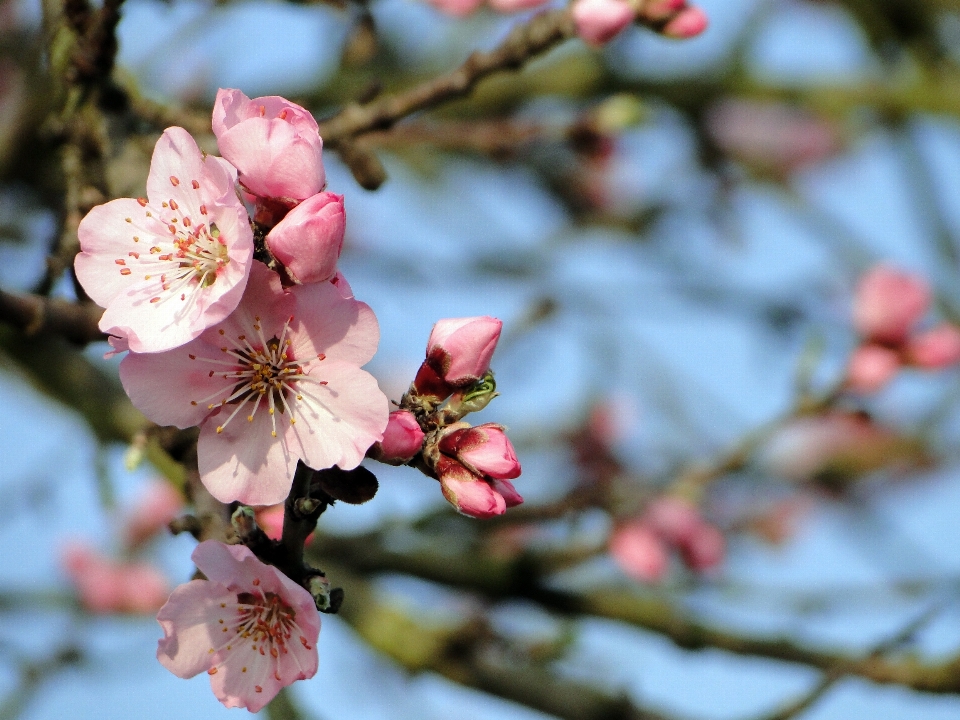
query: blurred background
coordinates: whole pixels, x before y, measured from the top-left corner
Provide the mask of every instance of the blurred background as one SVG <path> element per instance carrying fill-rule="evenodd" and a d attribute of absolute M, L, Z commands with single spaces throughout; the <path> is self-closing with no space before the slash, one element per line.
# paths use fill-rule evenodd
<path fill-rule="evenodd" d="M 516 484 L 526 503 L 487 523 L 456 516 L 431 480 L 411 468 L 370 465 L 381 481 L 378 496 L 363 506 L 337 505 L 323 515 L 310 552 L 347 596 L 341 615 L 323 618 L 318 676 L 292 686 L 261 714 L 274 719 L 487 718 L 845 719 L 855 717 L 935 720 L 960 717 L 960 382 L 951 352 L 895 348 L 901 363 L 881 378 L 851 362 L 873 340 L 852 321 L 860 279 L 879 265 L 932 296 L 911 325 L 912 339 L 960 320 L 960 1 L 702 0 L 711 27 L 698 38 L 679 42 L 633 26 L 600 51 L 571 39 L 518 70 L 482 81 L 474 93 L 356 138 L 360 150 L 383 166 L 385 180 L 376 191 L 362 188 L 342 147 L 325 152 L 329 190 L 344 195 L 349 225 L 340 269 L 381 320 L 382 341 L 370 369 L 390 399 L 399 400 L 420 364 L 431 325 L 439 318 L 492 314 L 505 322 L 493 365 L 501 395 L 473 421 L 506 424 L 524 469 Z M 308 107 L 322 123 L 346 104 L 406 90 L 458 66 L 474 49 L 489 50 L 534 13 L 449 16 L 420 0 L 298 2 L 125 0 L 120 9 L 115 67 L 78 60 L 64 24 L 79 0 L 0 1 L 0 289 L 77 301 L 70 272 L 79 217 L 100 201 L 142 194 L 152 146 L 164 127 L 180 123 L 215 153 L 208 119 L 217 87 L 240 87 L 248 96 L 282 94 Z M 0 498 L 0 718 L 226 718 L 205 677 L 178 680 L 156 663 L 156 604 L 191 575 L 192 537 L 157 534 L 143 516 L 150 507 L 179 515 L 184 471 L 122 395 L 106 342 L 80 343 L 32 328 L 0 302 Z M 99 601 L 95 587 L 121 576 L 137 578 L 123 603 Z"/>

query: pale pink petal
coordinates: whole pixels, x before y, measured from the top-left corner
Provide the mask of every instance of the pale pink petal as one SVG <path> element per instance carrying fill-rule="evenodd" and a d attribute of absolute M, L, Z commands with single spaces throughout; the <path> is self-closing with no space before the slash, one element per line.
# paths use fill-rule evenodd
<path fill-rule="evenodd" d="M 215 399 L 219 400 L 232 385 L 221 377 L 209 375 L 212 369 L 221 370 L 221 366 L 204 363 L 202 358 L 219 358 L 223 353 L 200 338 L 179 348 L 163 353 L 129 353 L 120 363 L 119 372 L 121 382 L 132 403 L 152 421 L 160 425 L 172 425 L 183 428 L 199 425 L 211 412 L 209 405 Z"/>
<path fill-rule="evenodd" d="M 643 520 L 648 528 L 656 532 L 668 542 L 675 545 L 685 542 L 687 538 L 696 533 L 703 523 L 699 510 L 690 502 L 684 498 L 668 495 L 656 498 L 649 504 L 644 513 Z"/>
<path fill-rule="evenodd" d="M 426 362 L 448 383 L 456 387 L 462 387 L 475 381 L 487 371 L 502 329 L 502 321 L 489 316 L 441 319 L 434 326 L 427 343 Z"/>
<path fill-rule="evenodd" d="M 124 267 L 118 264 L 118 260 L 126 261 L 129 252 L 134 251 L 133 237 L 144 230 L 141 225 L 139 230 L 132 225 L 135 217 L 139 223 L 142 213 L 142 208 L 135 199 L 122 198 L 94 207 L 81 221 L 78 228 L 78 235 L 83 251 L 77 255 L 74 265 L 78 280 L 92 300 L 100 306 L 106 306 L 119 294 L 132 284 L 128 275 L 120 274 Z"/>
<path fill-rule="evenodd" d="M 270 505 L 284 501 L 289 491 L 299 457 L 283 443 L 272 437 L 273 423 L 265 408 L 259 408 L 249 423 L 247 419 L 253 403 L 247 403 L 235 417 L 217 434 L 217 429 L 236 408 L 228 405 L 203 423 L 198 443 L 198 464 L 202 482 L 213 496 L 222 502 L 238 501 L 249 505 Z M 278 426 L 285 421 L 280 418 Z"/>
<path fill-rule="evenodd" d="M 155 147 L 147 180 L 147 195 L 151 202 L 157 204 L 173 199 L 187 210 L 189 215 L 196 217 L 200 215 L 200 204 L 221 202 L 225 199 L 236 200 L 235 195 L 236 172 L 229 163 L 220 158 L 203 154 L 192 136 L 181 127 L 170 127 L 162 134 Z M 201 187 L 195 189 L 194 181 Z"/>
<path fill-rule="evenodd" d="M 315 358 L 322 354 L 325 358 L 349 363 L 359 366 L 369 361 L 375 354 L 380 338 L 379 326 L 376 317 L 370 307 L 364 303 L 344 298 L 338 285 L 325 282 L 293 287 L 289 291 L 297 300 L 298 309 L 295 318 L 295 334 L 292 348 L 295 358 Z"/>
<path fill-rule="evenodd" d="M 351 364 L 330 360 L 312 362 L 309 366 L 309 377 L 326 385 L 302 381 L 298 384 L 298 392 L 303 399 L 292 404 L 294 424 L 286 422 L 284 439 L 287 446 L 311 468 L 322 469 L 337 465 L 343 469 L 352 469 L 359 464 L 372 444 L 380 440 L 389 416 L 389 403 L 372 376 Z"/>
<path fill-rule="evenodd" d="M 687 7 L 682 10 L 672 19 L 666 23 L 660 31 L 663 35 L 676 39 L 688 39 L 701 34 L 706 30 L 709 24 L 709 19 L 705 12 L 699 7 Z"/>
<path fill-rule="evenodd" d="M 222 643 L 220 620 L 224 614 L 221 605 L 236 606 L 237 595 L 221 584 L 203 580 L 193 580 L 174 589 L 168 601 L 159 611 L 157 619 L 164 631 L 164 637 L 158 643 L 157 658 L 166 668 L 179 677 L 187 679 L 211 667 L 211 650 L 217 651 Z"/>

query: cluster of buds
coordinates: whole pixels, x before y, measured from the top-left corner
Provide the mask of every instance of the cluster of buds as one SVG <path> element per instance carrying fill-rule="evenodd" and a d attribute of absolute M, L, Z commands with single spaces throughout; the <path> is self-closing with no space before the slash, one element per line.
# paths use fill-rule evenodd
<path fill-rule="evenodd" d="M 722 562 L 725 552 L 725 538 L 718 528 L 705 521 L 695 506 L 681 498 L 664 495 L 650 503 L 643 514 L 617 526 L 611 536 L 609 545 L 612 556 L 626 573 L 635 579 L 647 582 L 659 582 L 668 570 L 670 549 L 676 549 L 685 566 L 700 573 L 717 566 Z"/>
<path fill-rule="evenodd" d="M 942 323 L 926 330 L 918 330 L 916 326 L 931 306 L 930 288 L 924 279 L 886 265 L 878 265 L 865 275 L 858 285 L 853 305 L 853 323 L 862 339 L 850 358 L 847 370 L 846 385 L 849 390 L 866 393 L 876 392 L 885 386 L 904 365 L 930 370 L 942 369 L 960 362 L 960 329 L 949 323 Z"/>
<path fill-rule="evenodd" d="M 371 449 L 370 457 L 394 465 L 411 464 L 439 481 L 445 498 L 461 513 L 476 518 L 490 518 L 523 501 L 510 481 L 520 475 L 521 469 L 513 447 L 501 425 L 487 423 L 473 427 L 461 419 L 469 413 L 483 409 L 497 394 L 490 362 L 500 336 L 502 322 L 494 318 L 484 316 L 441 320 L 436 323 L 427 344 L 426 356 L 398 410 L 390 415 L 383 439 Z"/>

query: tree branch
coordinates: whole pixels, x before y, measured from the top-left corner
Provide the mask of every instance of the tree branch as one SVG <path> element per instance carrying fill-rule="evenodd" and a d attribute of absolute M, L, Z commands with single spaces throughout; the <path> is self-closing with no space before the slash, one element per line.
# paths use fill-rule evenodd
<path fill-rule="evenodd" d="M 43 334 L 58 335 L 74 343 L 82 345 L 101 340 L 105 340 L 107 336 L 98 328 L 98 323 L 103 313 L 103 309 L 91 303 L 78 304 L 59 299 L 54 299 L 32 294 L 7 292 L 0 289 L 0 320 L 30 336 Z"/>

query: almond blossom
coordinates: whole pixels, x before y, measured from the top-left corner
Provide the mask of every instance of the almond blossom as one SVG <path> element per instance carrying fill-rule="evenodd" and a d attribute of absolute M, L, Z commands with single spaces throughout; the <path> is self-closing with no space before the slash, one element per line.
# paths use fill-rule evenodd
<path fill-rule="evenodd" d="M 237 89 L 220 89 L 217 94 L 212 117 L 212 126 L 221 154 L 239 169 L 239 180 L 249 193 L 262 198 L 272 198 L 288 201 L 290 206 L 320 192 L 326 183 L 322 157 L 322 143 L 317 122 L 306 109 L 279 96 L 270 96 L 251 99 Z"/>
<path fill-rule="evenodd" d="M 357 467 L 372 443 L 381 440 L 388 416 L 388 402 L 372 376 L 359 368 L 373 357 L 379 340 L 379 328 L 372 310 L 365 304 L 343 295 L 348 288 L 338 275 L 332 281 L 294 287 L 285 292 L 278 275 L 255 260 L 243 300 L 231 316 L 183 347 L 159 354 L 129 354 L 120 365 L 120 379 L 133 404 L 155 423 L 183 428 L 199 425 L 198 462 L 202 481 L 214 497 L 223 502 L 239 501 L 251 505 L 271 505 L 285 500 L 299 459 L 313 469 Z"/>
<path fill-rule="evenodd" d="M 159 352 L 182 345 L 229 315 L 240 302 L 253 254 L 253 237 L 246 210 L 235 193 L 236 171 L 226 160 L 204 154 L 186 130 L 178 127 L 167 128 L 155 146 L 147 183 L 147 198 L 121 198 L 93 208 L 80 223 L 78 233 L 82 251 L 75 260 L 76 277 L 92 300 L 106 309 L 98 327 L 106 333 L 124 338 L 134 352 Z"/>
<path fill-rule="evenodd" d="M 165 632 L 157 648 L 158 661 L 178 677 L 190 678 L 204 671 L 208 672 L 213 693 L 226 707 L 243 707 L 256 713 L 273 699 L 280 689 L 298 680 L 313 677 L 318 669 L 317 641 L 320 628 L 320 617 L 311 595 L 275 568 L 261 562 L 247 547 L 208 540 L 197 546 L 191 558 L 208 580 L 193 580 L 176 588 L 156 617 Z"/>

